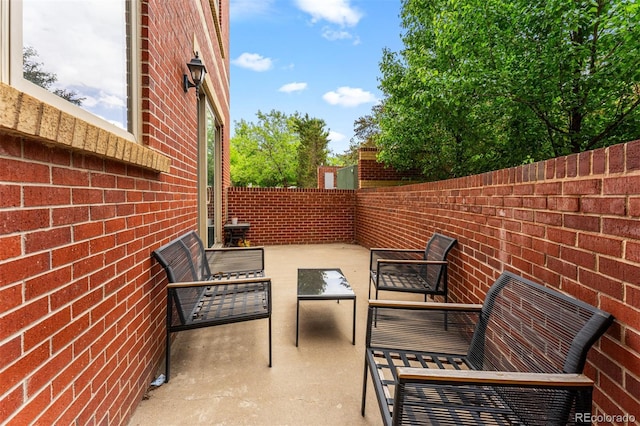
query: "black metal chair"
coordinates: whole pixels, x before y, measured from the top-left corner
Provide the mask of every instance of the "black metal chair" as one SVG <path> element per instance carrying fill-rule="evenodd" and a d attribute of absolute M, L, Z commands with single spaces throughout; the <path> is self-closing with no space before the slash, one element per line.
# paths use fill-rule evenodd
<path fill-rule="evenodd" d="M 445 303 L 448 298 L 448 268 L 447 255 L 457 242 L 456 239 L 435 232 L 426 245 L 426 250 L 381 248 L 371 248 L 370 253 L 370 275 L 369 298 L 371 298 L 371 285 L 375 286 L 375 298 L 378 299 L 379 290 L 406 292 L 424 294 L 425 302 L 428 296 L 443 296 Z"/>
<path fill-rule="evenodd" d="M 202 242 L 196 233 L 192 231 L 168 243 L 154 251 L 153 255 L 164 268 L 168 279 L 165 369 L 165 381 L 168 382 L 170 377 L 170 353 L 171 333 L 190 329 L 227 324 L 258 319 L 268 319 L 269 347 L 269 368 L 272 364 L 272 332 L 271 320 L 272 304 L 271 279 L 264 274 L 264 251 L 263 247 L 237 248 L 213 248 L 205 249 Z"/>
<path fill-rule="evenodd" d="M 384 425 L 541 425 L 590 424 L 593 382 L 582 374 L 589 349 L 614 321 L 613 316 L 586 303 L 508 272 L 504 272 L 489 290 L 483 305 L 372 300 L 369 304 L 362 402 L 362 416 L 365 412 L 367 373 L 370 372 Z M 445 315 L 448 319 L 448 328 L 440 326 Z"/>

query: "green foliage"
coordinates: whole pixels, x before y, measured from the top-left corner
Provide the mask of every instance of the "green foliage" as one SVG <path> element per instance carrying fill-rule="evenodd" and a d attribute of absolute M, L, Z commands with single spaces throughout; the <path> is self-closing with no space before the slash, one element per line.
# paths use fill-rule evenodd
<path fill-rule="evenodd" d="M 377 104 L 372 107 L 372 114 L 360 117 L 354 121 L 354 136 L 351 138 L 349 147 L 342 158 L 344 165 L 356 165 L 358 162 L 358 153 L 360 148 L 367 147 L 376 147 L 376 140 L 380 133 L 379 120 L 379 116 L 382 110 L 382 104 Z"/>
<path fill-rule="evenodd" d="M 231 179 L 234 186 L 287 187 L 296 184 L 297 156 L 297 149 L 300 143 L 298 138 L 294 131 L 292 118 L 279 111 L 273 110 L 266 114 L 259 111 L 256 115 L 259 123 L 250 123 L 243 120 L 235 123 L 235 136 L 231 139 L 230 154 Z"/>
<path fill-rule="evenodd" d="M 258 123 L 250 123 L 243 120 L 235 123 L 235 134 L 231 141 L 230 157 L 232 185 L 239 186 L 279 187 L 296 186 L 314 189 L 317 185 L 317 166 L 335 162 L 335 158 L 329 156 L 328 143 L 328 133 L 325 129 L 326 124 L 323 120 L 296 113 L 290 116 L 278 111 L 273 110 L 267 114 L 257 111 Z"/>
<path fill-rule="evenodd" d="M 303 117 L 297 113 L 293 118 L 293 126 L 300 140 L 297 151 L 298 155 L 298 159 L 297 176 L 298 186 L 305 188 L 313 188 L 317 187 L 317 170 L 318 166 L 326 164 L 329 155 L 328 144 L 328 137 L 329 133 L 325 129 L 326 124 L 323 120 L 315 118 L 310 118 L 308 114 Z"/>
<path fill-rule="evenodd" d="M 481 172 L 583 151 L 638 138 L 640 133 L 640 8 L 635 0 L 597 0 L 532 2 L 526 0 L 403 0 L 402 17 L 404 49 L 400 52 L 384 51 L 380 66 L 381 73 L 380 88 L 386 95 L 380 112 L 375 114 L 381 131 L 375 139 L 384 161 L 400 169 L 421 168 L 429 179 L 439 179 Z"/>

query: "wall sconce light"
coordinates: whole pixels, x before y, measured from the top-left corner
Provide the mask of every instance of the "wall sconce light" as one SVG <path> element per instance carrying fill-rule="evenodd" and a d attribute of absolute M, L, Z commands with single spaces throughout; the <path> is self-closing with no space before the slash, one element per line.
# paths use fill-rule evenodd
<path fill-rule="evenodd" d="M 191 82 L 187 74 L 183 74 L 183 84 L 184 92 L 188 92 L 189 88 L 194 87 L 196 88 L 196 96 L 198 95 L 200 86 L 201 86 L 204 79 L 204 74 L 206 74 L 206 69 L 204 65 L 200 59 L 198 52 L 195 52 L 195 57 L 191 59 L 191 61 L 187 63 L 191 76 Z"/>

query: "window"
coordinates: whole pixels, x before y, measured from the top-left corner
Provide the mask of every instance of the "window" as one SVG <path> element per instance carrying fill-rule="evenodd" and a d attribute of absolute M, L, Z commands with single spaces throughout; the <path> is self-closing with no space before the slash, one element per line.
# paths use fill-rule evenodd
<path fill-rule="evenodd" d="M 60 109 L 129 139 L 138 133 L 138 107 L 137 85 L 138 78 L 137 35 L 138 24 L 137 1 L 129 0 L 26 0 L 12 1 L 9 6 L 10 25 L 9 36 L 9 84 L 31 95 Z M 3 62 L 7 54 L 3 51 Z"/>

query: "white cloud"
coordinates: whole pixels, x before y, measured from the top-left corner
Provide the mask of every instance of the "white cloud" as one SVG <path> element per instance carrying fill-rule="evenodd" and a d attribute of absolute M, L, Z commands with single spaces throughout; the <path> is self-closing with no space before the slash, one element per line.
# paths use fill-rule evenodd
<path fill-rule="evenodd" d="M 293 82 L 284 85 L 278 89 L 278 91 L 287 93 L 298 92 L 305 90 L 308 86 L 307 83 L 297 82 Z"/>
<path fill-rule="evenodd" d="M 90 96 L 86 95 L 88 96 L 83 96 L 84 98 L 82 102 L 82 105 L 89 108 L 92 108 L 98 105 L 98 99 L 92 96 Z"/>
<path fill-rule="evenodd" d="M 272 59 L 264 57 L 258 54 L 254 53 L 248 53 L 246 52 L 241 54 L 238 58 L 232 61 L 232 63 L 243 68 L 246 68 L 257 72 L 261 72 L 266 71 L 272 68 L 273 64 Z"/>
<path fill-rule="evenodd" d="M 104 110 L 108 110 L 112 109 L 126 111 L 126 98 L 109 93 L 105 91 L 86 87 L 84 87 L 85 92 L 82 93 L 82 106 L 89 108 L 98 108 Z M 69 89 L 80 93 L 82 88 L 74 86 L 70 86 Z"/>
<path fill-rule="evenodd" d="M 310 14 L 314 23 L 323 20 L 342 26 L 353 26 L 357 25 L 363 15 L 359 10 L 350 5 L 350 0 L 296 0 L 296 5 L 303 11 Z"/>
<path fill-rule="evenodd" d="M 345 86 L 337 88 L 337 90 L 328 92 L 323 95 L 323 99 L 328 103 L 332 105 L 338 105 L 346 107 L 354 107 L 366 103 L 372 103 L 376 101 L 375 97 L 371 92 L 365 91 L 360 88 L 353 88 Z"/>
<path fill-rule="evenodd" d="M 104 105 L 107 108 L 126 108 L 126 100 L 120 97 L 101 92 L 100 103 Z"/>
<path fill-rule="evenodd" d="M 346 31 L 342 30 L 338 31 L 325 27 L 322 33 L 322 37 L 328 40 L 333 41 L 338 40 L 351 39 L 353 38 L 352 34 Z"/>
<path fill-rule="evenodd" d="M 338 142 L 342 141 L 346 139 L 346 137 L 345 135 L 338 132 L 332 131 L 330 131 L 328 137 L 329 140 L 333 142 Z"/>

